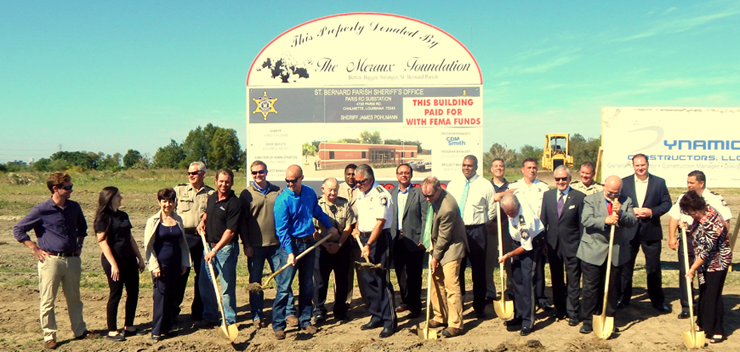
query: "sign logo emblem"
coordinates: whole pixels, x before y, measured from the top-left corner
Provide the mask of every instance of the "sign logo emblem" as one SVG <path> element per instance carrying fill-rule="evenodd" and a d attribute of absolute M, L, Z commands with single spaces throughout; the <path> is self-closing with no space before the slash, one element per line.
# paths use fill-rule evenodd
<path fill-rule="evenodd" d="M 256 109 L 253 112 L 253 114 L 260 113 L 263 115 L 264 120 L 266 120 L 268 114 L 272 112 L 276 114 L 279 113 L 275 109 L 274 105 L 278 98 L 273 98 L 267 95 L 266 90 L 263 96 L 258 98 L 254 98 L 253 100 L 257 105 Z"/>

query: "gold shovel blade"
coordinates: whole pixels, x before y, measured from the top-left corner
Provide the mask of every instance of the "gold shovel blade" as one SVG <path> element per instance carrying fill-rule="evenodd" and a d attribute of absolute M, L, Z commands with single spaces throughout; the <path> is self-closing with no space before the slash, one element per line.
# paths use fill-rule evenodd
<path fill-rule="evenodd" d="M 514 315 L 514 311 L 513 302 L 509 300 L 505 300 L 503 299 L 493 302 L 495 311 L 498 317 L 504 320 L 508 320 L 512 319 Z"/>
<path fill-rule="evenodd" d="M 428 327 L 424 328 L 424 324 L 421 324 L 417 329 L 419 337 L 422 339 L 427 340 L 432 339 L 430 340 L 435 340 L 438 338 L 437 331 L 435 330 L 429 329 Z"/>
<path fill-rule="evenodd" d="M 231 341 L 232 342 L 234 342 L 238 336 L 238 329 L 236 325 L 234 324 L 229 325 L 225 325 L 223 322 L 219 329 L 220 334 Z"/>
<path fill-rule="evenodd" d="M 600 315 L 595 315 L 593 318 L 593 330 L 594 334 L 600 338 L 605 340 L 611 337 L 613 333 L 614 328 L 613 321 L 613 317 L 608 317 Z"/>
<path fill-rule="evenodd" d="M 705 343 L 705 336 L 704 332 L 700 331 L 686 331 L 682 333 L 684 345 L 688 348 L 699 348 L 704 347 Z"/>

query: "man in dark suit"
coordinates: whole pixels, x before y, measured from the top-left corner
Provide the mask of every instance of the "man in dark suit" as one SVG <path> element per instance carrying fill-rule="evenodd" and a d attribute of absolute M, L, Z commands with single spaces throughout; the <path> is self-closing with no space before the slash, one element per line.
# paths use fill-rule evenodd
<path fill-rule="evenodd" d="M 641 247 L 645 256 L 646 266 L 648 294 L 654 308 L 663 313 L 667 313 L 672 310 L 666 305 L 662 288 L 662 281 L 660 259 L 663 233 L 660 221 L 660 217 L 671 209 L 671 199 L 667 188 L 664 179 L 648 173 L 648 165 L 647 157 L 642 154 L 636 154 L 632 159 L 635 173 L 622 179 L 623 185 L 622 193 L 631 199 L 635 215 L 639 221 L 637 226 L 630 230 L 633 236 L 630 246 L 630 260 L 625 267 L 622 275 L 618 298 L 618 309 L 629 305 L 632 294 L 632 279 L 636 257 Z"/>
<path fill-rule="evenodd" d="M 439 180 L 432 176 L 426 178 L 422 184 L 422 190 L 425 198 L 429 204 L 427 208 L 426 221 L 430 222 L 428 234 L 425 227 L 424 241 L 425 247 L 431 247 L 431 257 L 429 266 L 433 281 L 431 287 L 431 299 L 434 310 L 434 319 L 429 321 L 430 327 L 435 328 L 447 325 L 446 329 L 441 332 L 444 337 L 454 337 L 463 333 L 463 304 L 461 290 L 459 283 L 459 268 L 466 254 L 468 245 L 464 223 L 460 213 L 457 200 L 441 188 Z"/>
<path fill-rule="evenodd" d="M 421 313 L 421 298 L 423 263 L 425 252 L 421 237 L 425 227 L 426 215 L 428 204 L 420 188 L 411 186 L 411 179 L 413 175 L 413 171 L 410 165 L 405 163 L 399 165 L 396 170 L 399 187 L 389 190 L 393 203 L 393 218 L 390 230 L 393 241 L 393 259 L 401 294 L 401 304 L 394 309 L 398 313 L 410 310 L 409 318 L 417 318 Z"/>
<path fill-rule="evenodd" d="M 637 225 L 637 219 L 633 212 L 631 199 L 625 195 L 620 195 L 622 180 L 617 176 L 611 175 L 606 180 L 603 193 L 596 193 L 585 197 L 584 201 L 581 222 L 583 229 L 582 235 L 577 252 L 577 256 L 581 261 L 581 269 L 583 277 L 582 302 L 583 324 L 579 331 L 584 334 L 592 333 L 592 322 L 594 314 L 599 314 L 597 308 L 603 301 L 603 289 L 605 280 L 609 280 L 609 288 L 617 288 L 623 267 L 629 260 L 629 244 L 633 232 L 628 229 Z M 610 289 L 607 301 L 606 316 L 613 317 L 615 313 L 617 296 L 616 289 Z M 615 226 L 611 263 L 607 263 L 611 226 Z M 605 277 L 607 265 L 612 265 L 610 277 Z"/>
<path fill-rule="evenodd" d="M 580 284 L 581 275 L 580 262 L 576 255 L 581 236 L 581 228 L 580 221 L 583 204 L 584 194 L 570 187 L 571 176 L 568 168 L 562 165 L 554 169 L 554 177 L 556 188 L 544 193 L 540 217 L 546 236 L 548 258 L 550 265 L 554 303 L 556 311 L 554 316 L 559 319 L 569 318 L 569 326 L 575 326 L 579 323 L 580 315 L 580 304 L 579 300 L 581 291 Z M 563 272 L 567 273 L 567 292 L 565 276 Z"/>

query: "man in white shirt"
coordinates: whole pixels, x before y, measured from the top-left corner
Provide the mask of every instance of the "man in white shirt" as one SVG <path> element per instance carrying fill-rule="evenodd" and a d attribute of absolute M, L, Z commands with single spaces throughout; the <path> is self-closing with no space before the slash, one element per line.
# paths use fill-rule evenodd
<path fill-rule="evenodd" d="M 470 259 L 473 283 L 473 306 L 477 318 L 481 319 L 485 318 L 485 306 L 491 302 L 486 299 L 487 286 L 486 273 L 486 250 L 488 226 L 495 217 L 494 187 L 491 182 L 476 174 L 479 160 L 473 155 L 466 155 L 462 163 L 462 172 L 464 177 L 451 181 L 446 190 L 458 202 L 468 238 L 469 250 L 460 267 L 460 283 L 462 296 L 464 297 L 465 289 L 464 276 L 467 259 Z"/>
<path fill-rule="evenodd" d="M 673 250 L 678 249 L 680 299 L 682 310 L 678 315 L 678 319 L 685 319 L 689 318 L 689 308 L 686 281 L 683 279 L 686 273 L 683 252 L 683 245 L 675 233 L 678 226 L 679 222 L 685 222 L 689 225 L 693 224 L 693 218 L 685 214 L 681 214 L 679 203 L 685 193 L 680 195 L 668 213 L 670 217 L 669 228 L 669 247 Z M 696 170 L 689 173 L 687 179 L 687 185 L 688 191 L 694 191 L 703 198 L 706 202 L 720 213 L 726 222 L 728 229 L 732 216 L 731 211 L 722 196 L 715 192 L 710 191 L 706 188 L 706 179 L 705 175 L 702 171 Z M 694 251 L 693 240 L 687 233 L 687 242 L 689 266 L 693 265 L 694 259 Z"/>
<path fill-rule="evenodd" d="M 504 323 L 509 331 L 517 331 L 520 326 L 520 336 L 527 336 L 533 331 L 535 309 L 533 300 L 534 294 L 533 271 L 541 257 L 540 248 L 543 242 L 543 237 L 539 236 L 544 229 L 539 219 L 527 204 L 519 202 L 516 196 L 508 194 L 501 199 L 501 206 L 508 218 L 509 232 L 513 242 L 513 250 L 504 254 L 499 260 L 500 263 L 512 258 L 512 267 L 515 290 L 514 302 L 515 306 L 515 318 Z"/>
<path fill-rule="evenodd" d="M 523 178 L 510 184 L 509 189 L 514 191 L 514 195 L 516 195 L 520 202 L 525 203 L 531 207 L 539 219 L 540 216 L 543 196 L 545 192 L 549 190 L 549 186 L 544 182 L 536 178 L 538 169 L 536 160 L 532 158 L 528 158 L 523 161 L 521 170 Z M 545 281 L 544 268 L 546 255 L 542 253 L 543 259 L 538 261 L 537 267 L 535 270 L 535 294 L 537 307 L 543 310 L 552 310 L 553 308 L 548 302 L 544 292 L 545 288 Z M 544 245 L 541 250 L 545 250 Z"/>

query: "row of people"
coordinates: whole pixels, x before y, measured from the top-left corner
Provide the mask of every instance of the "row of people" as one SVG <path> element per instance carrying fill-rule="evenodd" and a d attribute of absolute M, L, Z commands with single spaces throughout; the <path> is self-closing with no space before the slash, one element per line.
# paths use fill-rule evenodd
<path fill-rule="evenodd" d="M 496 256 L 491 254 L 495 247 L 494 226 L 501 226 L 508 231 L 502 246 L 509 251 L 503 259 L 510 277 L 520 284 L 504 295 L 521 300 L 527 283 L 522 281 L 522 266 L 534 273 L 531 284 L 537 306 L 548 310 L 549 305 L 544 297 L 544 260 L 538 260 L 546 252 L 553 277 L 553 292 L 557 318 L 568 317 L 571 325 L 577 325 L 579 320 L 585 320 L 581 332 L 588 331 L 587 323 L 595 306 L 579 311 L 578 259 L 583 267 L 583 258 L 573 254 L 573 238 L 582 239 L 580 228 L 573 232 L 572 219 L 560 235 L 561 215 L 575 212 L 580 220 L 579 192 L 570 187 L 599 192 L 593 179 L 593 163 L 581 166 L 581 180 L 571 183 L 569 170 L 562 168 L 555 171 L 556 186 L 561 195 L 556 202 L 554 192 L 536 178 L 536 161 L 527 159 L 523 164 L 523 179 L 510 184 L 503 178 L 503 160 L 494 160 L 491 170 L 495 178 L 488 182 L 476 174 L 477 158 L 467 155 L 463 161 L 463 180 L 452 180 L 445 191 L 435 179 L 425 180 L 421 187 L 411 187 L 412 168 L 404 163 L 396 169 L 399 186 L 389 192 L 375 182 L 372 167 L 350 165 L 345 169 L 345 182 L 339 186 L 334 178 L 327 179 L 322 187 L 323 197 L 317 201 L 313 190 L 302 186 L 302 170 L 296 165 L 286 171 L 286 192 L 266 181 L 268 167 L 258 160 L 249 167 L 254 181 L 237 199 L 231 188 L 234 175 L 229 170 L 219 170 L 216 176 L 217 192 L 204 184 L 205 166 L 197 162 L 189 165 L 189 183 L 176 186 L 177 196 L 163 189 L 158 196 L 162 210 L 148 221 L 145 232 L 147 260 L 155 285 L 154 339 L 165 338 L 179 313 L 191 259 L 196 270 L 195 298 L 191 310 L 194 320 L 204 318 L 209 324 L 218 324 L 218 313 L 209 275 L 199 275 L 207 263 L 214 260 L 222 284 L 227 325 L 235 322 L 235 268 L 239 250 L 236 237 L 239 236 L 249 259 L 250 282 L 260 282 L 265 260 L 273 271 L 286 264 L 296 264 L 293 251 L 300 252 L 325 235 L 331 235 L 333 240 L 325 242 L 319 252 L 304 259 L 296 268 L 299 272 L 300 302 L 296 308 L 290 287 L 295 271 L 288 270 L 277 277 L 278 295 L 273 303 L 273 329 L 278 339 L 284 338 L 285 324 L 297 325 L 314 334 L 317 330 L 311 323 L 312 315 L 316 324 L 326 319 L 325 302 L 328 277 L 333 270 L 336 284 L 334 316 L 342 321 L 351 298 L 352 272 L 346 260 L 372 253 L 372 261 L 384 267 L 379 271 L 362 271 L 362 279 L 357 281 L 373 318 L 362 329 L 384 326 L 381 337 L 392 336 L 396 326 L 396 313 L 410 310 L 410 317 L 418 316 L 421 310 L 421 271 L 425 251 L 440 254 L 424 245 L 423 236 L 441 231 L 425 223 L 433 219 L 432 214 L 440 210 L 430 205 L 439 199 L 459 199 L 457 212 L 466 236 L 460 236 L 460 230 L 450 231 L 442 237 L 457 238 L 462 258 L 433 257 L 430 262 L 436 290 L 446 289 L 446 302 L 434 302 L 435 316 L 431 326 L 448 326 L 443 333 L 446 337 L 462 333 L 462 297 L 464 296 L 464 263 L 469 259 L 473 272 L 473 308 L 479 318 L 483 318 L 486 305 L 497 296 L 492 274 Z M 131 235 L 127 215 L 120 211 L 121 193 L 112 186 L 101 191 L 95 229 L 103 254 L 101 259 L 111 286 L 109 309 L 109 339 L 121 339 L 122 335 L 141 333 L 132 327 L 136 301 L 126 303 L 125 329 L 122 334 L 117 331 L 115 314 L 124 285 L 129 297 L 137 297 L 138 275 L 130 275 L 131 269 L 143 269 L 144 262 Z M 512 222 L 504 227 L 506 215 L 532 208 L 548 239 L 536 242 L 537 247 L 530 259 L 513 250 L 517 246 L 525 248 L 521 230 Z M 534 304 L 517 304 L 517 317 L 506 325 L 520 325 L 523 336 L 532 331 Z M 35 227 L 21 221 L 14 233 L 38 257 L 44 253 L 70 254 L 61 258 L 74 258 L 77 251 L 44 252 L 29 241 L 25 232 Z M 171 232 L 175 223 L 181 234 L 170 235 L 170 240 L 179 239 L 180 245 L 166 247 L 167 258 L 176 258 L 164 274 L 153 253 L 159 254 L 167 241 L 166 230 Z M 66 200 L 71 192 L 71 180 L 65 175 L 55 174 L 62 182 L 50 179 L 52 198 Z M 261 292 L 249 294 L 255 326 L 266 327 Z M 401 291 L 401 305 L 393 305 L 393 290 L 387 275 L 393 258 Z M 657 215 L 647 206 L 634 208 L 647 220 Z M 204 255 L 198 231 L 204 232 L 210 249 Z M 494 202 L 502 201 L 502 213 L 495 214 Z M 553 267 L 566 269 L 568 289 L 565 286 L 563 270 L 553 270 Z M 365 245 L 354 250 L 353 237 Z M 171 303 L 157 312 L 158 301 Z M 448 265 L 455 264 L 456 273 L 448 273 Z M 44 340 L 54 342 L 54 330 Z M 638 194 L 657 187 L 643 186 Z M 621 268 L 624 255 L 615 257 Z M 69 238 L 84 238 L 78 231 Z M 158 252 L 149 246 L 159 241 Z M 173 212 L 175 197 L 179 216 Z M 448 283 L 458 281 L 457 291 Z M 634 242 L 635 235 L 622 236 Z M 591 286 L 597 287 L 592 274 Z M 424 193 L 424 184 L 432 186 Z M 584 298 L 587 275 L 584 274 Z M 503 196 L 513 192 L 516 197 Z M 123 266 L 127 276 L 121 276 Z"/>

